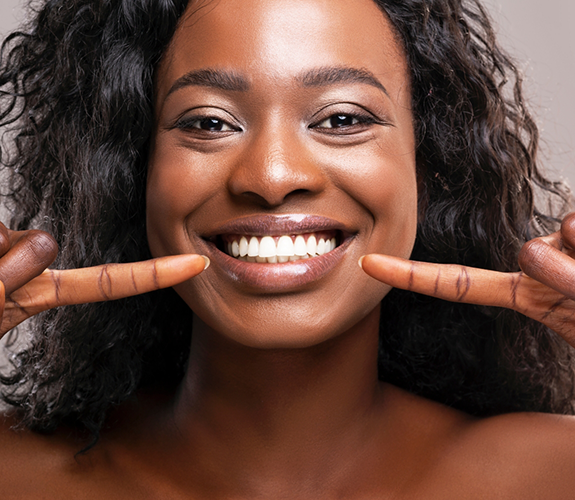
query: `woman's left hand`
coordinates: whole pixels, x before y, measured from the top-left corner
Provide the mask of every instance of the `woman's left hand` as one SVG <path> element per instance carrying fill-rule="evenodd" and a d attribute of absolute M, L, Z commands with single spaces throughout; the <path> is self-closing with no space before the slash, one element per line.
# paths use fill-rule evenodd
<path fill-rule="evenodd" d="M 519 312 L 544 324 L 559 334 L 571 345 L 575 347 L 575 213 L 564 218 L 560 231 L 545 237 L 537 238 L 526 243 L 519 254 L 519 265 L 523 272 L 505 273 L 448 264 L 436 264 L 411 261 L 395 257 L 376 254 L 367 255 L 361 261 L 362 268 L 369 275 L 391 286 L 457 302 L 509 308 Z"/>

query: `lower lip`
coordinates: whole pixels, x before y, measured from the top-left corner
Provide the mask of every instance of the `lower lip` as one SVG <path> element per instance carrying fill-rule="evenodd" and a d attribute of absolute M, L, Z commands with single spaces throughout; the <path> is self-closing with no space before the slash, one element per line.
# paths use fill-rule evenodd
<path fill-rule="evenodd" d="M 295 290 L 307 284 L 320 279 L 332 271 L 342 259 L 353 238 L 347 238 L 342 244 L 333 250 L 321 256 L 290 262 L 274 264 L 268 263 L 251 263 L 238 260 L 221 251 L 212 243 L 206 242 L 210 249 L 209 257 L 233 280 L 265 293 L 282 292 L 287 292 Z"/>

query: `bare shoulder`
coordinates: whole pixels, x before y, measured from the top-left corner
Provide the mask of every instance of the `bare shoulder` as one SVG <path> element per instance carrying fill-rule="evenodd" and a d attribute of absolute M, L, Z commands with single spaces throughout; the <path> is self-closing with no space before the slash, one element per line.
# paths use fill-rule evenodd
<path fill-rule="evenodd" d="M 468 438 L 473 444 L 483 442 L 485 451 L 489 448 L 506 461 L 508 467 L 526 471 L 530 474 L 538 473 L 559 480 L 568 480 L 571 486 L 575 488 L 575 417 L 566 415 L 558 415 L 539 413 L 514 413 L 489 418 L 479 421 L 470 432 Z"/>
<path fill-rule="evenodd" d="M 415 437 L 420 444 L 427 442 L 426 453 L 433 457 L 415 485 L 412 497 L 416 498 L 467 499 L 519 499 L 523 500 L 544 498 L 565 499 L 575 499 L 575 417 L 536 413 L 515 413 L 480 419 L 432 401 L 408 393 L 394 387 L 389 393 L 400 408 L 398 415 L 403 422 L 410 422 L 410 427 L 418 429 Z"/>
<path fill-rule="evenodd" d="M 80 453 L 89 442 L 75 431 L 64 427 L 51 434 L 43 434 L 24 429 L 15 429 L 16 419 L 10 415 L 0 415 L 0 497 L 4 500 L 39 498 L 47 499 L 73 498 L 77 500 L 86 500 L 94 498 L 147 498 L 139 492 L 135 496 L 133 484 L 128 484 L 111 465 L 110 454 L 105 446 L 97 445 L 87 453 Z"/>
<path fill-rule="evenodd" d="M 81 443 L 75 440 L 72 435 L 60 434 L 45 435 L 32 432 L 26 429 L 17 429 L 17 419 L 11 414 L 1 414 L 0 419 L 0 488 L 3 498 L 25 498 L 24 494 L 34 494 L 41 491 L 45 498 L 50 498 L 50 487 L 60 479 L 72 472 L 77 465 L 75 454 L 82 449 Z"/>
<path fill-rule="evenodd" d="M 554 498 L 559 499 L 575 498 L 575 417 L 570 416 L 535 413 L 516 413 L 481 419 L 469 424 L 465 430 L 453 441 L 448 458 L 445 463 L 452 472 L 469 481 L 473 481 L 491 498 L 519 498 L 524 499 Z"/>
<path fill-rule="evenodd" d="M 107 423 L 98 443 L 86 453 L 81 453 L 90 442 L 90 438 L 76 430 L 62 426 L 54 433 L 44 434 L 18 428 L 16 416 L 9 414 L 0 414 L 0 499 L 5 500 L 38 498 L 49 499 L 73 498 L 77 500 L 100 499 L 150 498 L 151 490 L 143 479 L 142 472 L 131 466 L 131 462 L 120 459 L 116 434 L 122 436 L 129 435 L 137 420 L 129 418 L 126 426 L 120 425 L 118 429 L 111 423 Z"/>

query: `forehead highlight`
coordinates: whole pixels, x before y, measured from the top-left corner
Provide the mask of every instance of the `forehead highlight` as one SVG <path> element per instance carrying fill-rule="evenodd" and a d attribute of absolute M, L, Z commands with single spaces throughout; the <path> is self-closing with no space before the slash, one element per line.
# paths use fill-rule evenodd
<path fill-rule="evenodd" d="M 328 26 L 333 22 L 348 23 L 341 6 L 349 5 L 346 0 L 257 0 L 192 0 L 156 70 L 156 96 L 162 100 L 177 89 L 190 84 L 214 87 L 230 91 L 248 91 L 251 77 L 259 75 L 268 78 L 285 75 L 292 65 L 297 83 L 305 87 L 325 85 L 330 81 L 334 83 L 349 82 L 361 82 L 377 87 L 389 96 L 395 92 L 394 85 L 389 86 L 385 80 L 393 79 L 396 74 L 405 75 L 400 86 L 403 91 L 411 80 L 403 47 L 398 35 L 387 15 L 373 0 L 365 0 L 372 28 L 377 25 L 377 37 L 368 40 L 370 47 L 379 53 L 379 66 L 374 68 L 372 63 L 374 56 L 364 64 L 361 60 L 353 62 L 354 54 L 361 56 L 364 52 L 352 35 L 352 43 L 345 43 L 350 37 L 347 32 L 336 50 L 337 54 L 344 54 L 341 60 L 321 60 L 321 51 L 325 49 L 327 42 L 315 39 L 308 40 L 305 47 L 312 63 L 308 68 L 296 67 L 302 61 L 296 57 L 290 58 L 290 52 L 301 50 L 302 42 L 295 37 L 289 38 L 284 50 L 275 52 L 287 60 L 276 72 L 272 61 L 253 57 L 246 62 L 246 57 L 233 59 L 238 44 L 245 46 L 246 29 L 257 21 L 251 37 L 255 40 L 263 32 L 271 39 L 286 37 L 273 31 L 279 27 L 276 21 L 268 22 L 272 13 L 289 6 L 288 12 L 294 13 L 292 6 L 297 5 L 296 13 L 308 8 Z M 214 62 L 197 46 L 204 43 L 208 46 L 207 53 L 213 49 L 209 46 L 214 40 L 229 50 L 222 50 L 222 63 Z M 194 71 L 203 71 L 202 75 L 194 74 L 191 79 L 186 75 Z M 254 50 L 261 46 L 254 42 L 248 48 Z M 219 78 L 213 71 L 226 70 Z M 238 32 L 237 36 L 229 37 L 230 30 Z M 196 67 L 185 68 L 186 60 Z M 339 17 L 332 14 L 334 10 L 341 11 Z M 247 20 L 240 16 L 241 11 L 246 15 Z M 374 22 L 374 12 L 378 13 Z M 319 52 L 320 56 L 313 58 Z"/>

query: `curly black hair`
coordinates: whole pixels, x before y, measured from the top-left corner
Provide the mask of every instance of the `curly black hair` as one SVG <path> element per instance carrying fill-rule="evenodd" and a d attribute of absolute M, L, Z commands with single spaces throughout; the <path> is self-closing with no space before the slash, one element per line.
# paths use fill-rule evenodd
<path fill-rule="evenodd" d="M 519 271 L 517 256 L 524 242 L 557 229 L 557 220 L 550 215 L 554 210 L 558 215 L 568 208 L 570 197 L 565 185 L 548 181 L 537 167 L 538 129 L 524 102 L 521 75 L 513 61 L 498 44 L 489 16 L 479 0 L 377 0 L 394 25 L 403 45 L 411 69 L 413 113 L 416 120 L 417 153 L 416 161 L 420 177 L 420 220 L 413 259 L 434 262 L 449 262 L 500 271 Z M 416 393 L 480 416 L 516 411 L 574 412 L 574 350 L 548 328 L 513 311 L 454 303 L 393 289 L 383 302 L 379 363 L 380 377 Z M 548 202 L 544 212 L 538 211 L 533 200 L 537 191 Z"/>
<path fill-rule="evenodd" d="M 145 233 L 145 189 L 148 147 L 153 126 L 154 72 L 186 8 L 188 0 L 48 0 L 36 8 L 26 28 L 9 36 L 2 45 L 0 75 L 0 124 L 5 130 L 0 162 L 10 180 L 5 197 L 12 214 L 12 229 L 40 228 L 52 234 L 61 247 L 55 267 L 70 268 L 150 258 Z M 519 71 L 495 40 L 492 25 L 479 0 L 375 0 L 391 21 L 409 62 L 417 143 L 417 164 L 420 180 L 420 220 L 413 258 L 435 262 L 449 262 L 504 271 L 517 271 L 517 255 L 524 242 L 554 229 L 557 223 L 547 207 L 543 213 L 534 208 L 534 188 L 566 207 L 567 193 L 542 175 L 536 164 L 538 130 L 524 104 Z M 22 424 L 38 431 L 49 431 L 64 423 L 73 423 L 97 436 L 110 408 L 128 399 L 141 387 L 174 388 L 182 377 L 190 346 L 192 313 L 172 289 L 118 301 L 66 307 L 44 313 L 32 321 L 30 343 L 12 356 L 12 368 L 1 377 L 3 400 L 19 410 Z M 574 391 L 573 350 L 544 326 L 511 311 L 450 303 L 394 289 L 383 301 L 379 364 L 380 378 L 475 415 L 524 410 L 572 413 Z M 196 0 L 198 10 L 211 2 Z"/>

